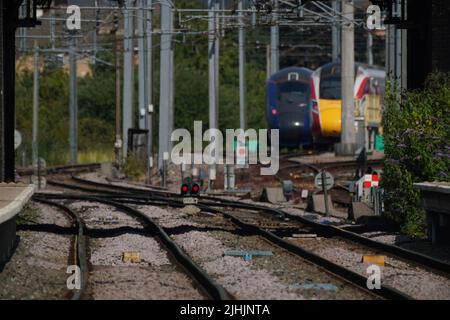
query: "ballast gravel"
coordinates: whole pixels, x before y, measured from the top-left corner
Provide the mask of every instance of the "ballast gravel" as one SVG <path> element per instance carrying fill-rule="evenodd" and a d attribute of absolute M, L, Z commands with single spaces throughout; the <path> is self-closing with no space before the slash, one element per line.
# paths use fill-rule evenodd
<path fill-rule="evenodd" d="M 450 245 L 446 244 L 437 245 L 433 245 L 428 239 L 419 239 L 396 233 L 376 232 L 368 232 L 361 235 L 371 238 L 370 239 L 385 243 L 399 246 L 405 249 L 415 251 L 435 258 L 446 262 L 450 264 Z"/>
<path fill-rule="evenodd" d="M 70 227 L 72 224 L 71 219 L 63 212 L 55 208 L 38 202 L 33 202 L 33 208 L 37 209 L 39 213 L 31 222 L 38 224 L 53 224 L 57 226 L 66 227 Z"/>
<path fill-rule="evenodd" d="M 90 270 L 85 298 L 113 300 L 118 299 L 204 299 L 204 296 L 190 277 L 170 261 L 167 252 L 153 236 L 140 233 L 144 232 L 142 222 L 110 206 L 99 203 L 79 201 L 69 205 L 78 212 L 88 228 L 103 231 L 103 237 L 89 237 L 89 258 Z M 106 233 L 125 226 L 135 228 L 134 232 L 129 232 L 122 234 L 108 234 Z M 124 261 L 123 257 L 125 253 L 139 253 L 139 262 Z"/>
<path fill-rule="evenodd" d="M 193 231 L 183 234 L 173 236 L 174 240 L 196 261 L 201 261 L 200 264 L 205 271 L 212 276 L 233 295 L 239 299 L 303 299 L 303 297 L 289 290 L 287 286 L 280 283 L 278 279 L 265 270 L 256 270 L 251 267 L 251 262 L 246 261 L 241 258 L 228 256 L 223 256 L 224 252 L 231 249 L 223 246 L 222 242 L 202 232 Z"/>
<path fill-rule="evenodd" d="M 136 208 L 154 221 L 161 226 L 165 228 L 173 228 L 181 226 L 189 226 L 198 227 L 202 226 L 201 224 L 188 220 L 190 214 L 182 211 L 183 210 L 177 210 L 173 208 L 164 208 L 153 206 L 139 206 Z M 197 213 L 192 212 L 193 215 Z"/>
<path fill-rule="evenodd" d="M 135 234 L 125 234 L 111 238 L 106 238 L 90 239 L 90 262 L 92 265 L 103 266 L 119 266 L 144 265 L 161 266 L 171 264 L 167 256 L 167 253 L 161 249 L 160 244 L 153 238 Z M 138 252 L 140 255 L 140 263 L 123 262 L 123 256 L 124 252 Z"/>
<path fill-rule="evenodd" d="M 134 266 L 108 267 L 102 266 L 100 267 L 94 267 L 90 274 L 88 281 L 88 290 L 87 295 L 91 298 L 97 300 L 116 300 L 120 299 L 145 300 L 200 300 L 205 298 L 197 288 L 196 288 L 189 277 L 172 266 L 168 266 L 163 268 L 156 268 L 140 266 Z"/>
<path fill-rule="evenodd" d="M 95 202 L 81 201 L 70 203 L 71 208 L 77 211 L 87 227 L 87 228 L 98 229 L 114 229 L 123 226 L 131 227 L 138 229 L 142 229 L 143 227 L 142 223 L 135 218 L 117 210 L 110 206 Z"/>
<path fill-rule="evenodd" d="M 242 299 L 304 299 L 304 297 L 281 281 L 277 276 L 267 270 L 261 269 L 255 269 L 251 262 L 245 261 L 241 258 L 223 256 L 223 251 L 231 249 L 209 232 L 190 232 L 173 236 L 180 246 L 210 274 L 214 276 L 228 291 Z M 450 284 L 447 278 L 408 264 L 402 261 L 388 257 L 386 267 L 381 267 L 382 275 L 382 283 L 398 289 L 418 299 L 450 299 Z M 373 254 L 373 252 L 365 252 L 342 243 L 337 240 L 329 241 L 325 239 L 318 238 L 316 239 L 295 239 L 294 242 L 336 263 L 351 269 L 366 277 L 368 265 L 361 263 L 362 254 Z M 403 238 L 395 234 L 381 234 L 369 233 L 365 235 L 375 240 L 398 245 L 408 249 L 428 254 L 450 262 L 449 248 L 432 247 L 421 241 Z M 161 225 L 167 228 L 182 226 L 204 226 L 192 221 L 192 216 L 177 209 L 148 206 L 140 206 L 139 209 Z M 294 207 L 286 207 L 282 209 L 292 214 L 300 216 L 317 221 L 325 221 L 339 224 L 343 222 L 339 219 L 322 217 L 324 216 L 310 213 Z M 264 203 L 257 203 L 268 207 L 275 208 L 280 206 Z M 253 202 L 249 200 L 242 200 L 246 202 Z"/>
<path fill-rule="evenodd" d="M 17 234 L 21 239 L 14 254 L 3 270 L 0 274 L 0 299 L 22 299 L 26 300 L 43 299 L 65 299 L 70 298 L 72 294 L 67 288 L 66 282 L 68 276 L 66 272 L 68 265 L 73 264 L 69 260 L 69 256 L 72 240 L 70 235 L 63 235 L 51 233 L 44 231 L 18 231 Z M 50 224 L 55 223 L 60 226 L 65 227 L 70 226 L 70 220 L 61 212 L 50 207 L 32 202 L 28 206 L 35 210 L 36 215 L 33 217 L 33 221 L 26 220 L 25 224 Z"/>
<path fill-rule="evenodd" d="M 381 272 L 381 283 L 397 289 L 407 294 L 416 299 L 443 300 L 450 300 L 450 280 L 443 276 L 428 271 L 416 266 L 411 265 L 403 261 L 387 256 L 385 266 L 380 268 Z M 362 263 L 362 259 L 363 255 L 373 255 L 374 251 L 367 251 L 358 246 L 352 245 L 344 241 L 335 239 L 291 239 L 294 243 L 323 257 L 336 263 L 352 270 L 364 276 L 367 276 L 367 269 L 369 265 Z"/>

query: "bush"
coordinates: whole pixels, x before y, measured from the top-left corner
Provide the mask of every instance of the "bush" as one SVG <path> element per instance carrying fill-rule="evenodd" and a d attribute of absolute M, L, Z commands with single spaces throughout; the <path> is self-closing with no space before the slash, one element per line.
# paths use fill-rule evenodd
<path fill-rule="evenodd" d="M 399 224 L 403 231 L 411 235 L 423 235 L 425 230 L 425 214 L 421 208 L 419 191 L 413 187 L 413 183 L 428 181 L 450 181 L 449 173 L 450 163 L 450 119 L 449 115 L 450 105 L 450 74 L 443 74 L 439 73 L 430 77 L 424 90 L 405 92 L 397 95 L 392 87 L 388 87 L 383 114 L 383 124 L 385 131 L 385 157 L 384 173 L 381 184 L 386 190 L 385 204 L 386 214 L 389 219 Z"/>
<path fill-rule="evenodd" d="M 101 118 L 80 118 L 78 124 L 78 131 L 79 147 L 80 151 L 89 151 L 109 148 L 111 151 L 114 143 L 114 133 L 113 122 L 108 122 Z"/>
<path fill-rule="evenodd" d="M 128 177 L 134 181 L 137 181 L 142 178 L 145 174 L 146 167 L 144 162 L 139 159 L 135 154 L 131 153 L 126 158 L 124 165 L 123 170 L 127 177 Z"/>

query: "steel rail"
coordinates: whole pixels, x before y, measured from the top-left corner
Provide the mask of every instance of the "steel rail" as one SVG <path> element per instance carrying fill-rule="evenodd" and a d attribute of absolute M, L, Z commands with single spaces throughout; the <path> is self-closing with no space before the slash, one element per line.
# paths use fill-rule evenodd
<path fill-rule="evenodd" d="M 140 219 L 148 223 L 151 229 L 161 241 L 168 251 L 180 265 L 203 289 L 210 297 L 216 300 L 231 300 L 233 297 L 193 261 L 170 237 L 165 231 L 165 230 L 146 215 L 140 211 L 118 202 L 109 200 L 94 196 L 74 195 L 50 194 L 40 193 L 39 197 L 76 200 L 88 201 L 101 203 L 115 207 L 121 211 Z"/>
<path fill-rule="evenodd" d="M 398 290 L 385 285 L 381 285 L 381 288 L 375 291 L 371 291 L 367 289 L 367 278 L 351 270 L 304 249 L 285 240 L 271 232 L 253 224 L 244 222 L 233 215 L 225 212 L 225 211 L 213 208 L 209 206 L 200 204 L 199 207 L 202 209 L 221 214 L 236 225 L 245 230 L 248 230 L 256 234 L 265 238 L 274 244 L 304 259 L 320 268 L 320 269 L 337 277 L 346 282 L 356 286 L 365 291 L 385 299 L 394 300 L 410 300 L 413 298 Z"/>
<path fill-rule="evenodd" d="M 200 204 L 215 207 L 226 207 L 256 211 L 262 211 L 277 217 L 286 217 L 312 229 L 319 233 L 333 237 L 339 237 L 350 241 L 393 256 L 408 263 L 414 263 L 427 270 L 438 273 L 450 279 L 450 264 L 426 255 L 396 246 L 376 241 L 345 229 L 330 225 L 325 225 L 312 221 L 301 216 L 294 215 L 278 208 L 272 208 L 260 205 L 218 198 L 211 196 L 199 196 Z M 174 198 L 182 199 L 182 195 L 169 192 L 151 190 L 147 191 L 139 188 L 131 188 L 91 181 L 73 177 L 75 181 L 101 187 L 117 188 L 126 191 L 131 195 L 124 194 L 120 195 L 116 193 L 116 196 L 123 197 L 130 197 L 142 199 L 151 197 L 155 200 L 163 201 L 169 197 L 175 206 Z M 212 202 L 204 202 L 204 200 L 209 200 Z"/>
<path fill-rule="evenodd" d="M 45 171 L 49 174 L 53 174 L 62 173 L 75 171 L 78 172 L 86 170 L 94 170 L 100 168 L 100 163 L 89 163 L 87 164 L 68 165 L 58 166 L 54 166 L 46 168 Z M 34 174 L 35 170 L 34 168 L 19 168 L 18 167 L 17 172 L 24 175 Z"/>
<path fill-rule="evenodd" d="M 312 221 L 301 216 L 291 214 L 283 210 L 256 205 L 237 202 L 233 203 L 229 202 L 224 202 L 217 204 L 208 204 L 212 206 L 229 207 L 252 210 L 262 211 L 280 217 L 285 217 L 298 222 L 306 226 L 311 228 L 317 232 L 322 234 L 342 238 L 363 245 L 381 252 L 390 254 L 395 257 L 408 263 L 412 262 L 419 265 L 425 269 L 433 271 L 450 278 L 450 264 L 438 259 L 396 246 L 376 241 L 345 229 L 330 225 L 325 225 Z"/>
<path fill-rule="evenodd" d="M 49 206 L 54 206 L 68 214 L 73 220 L 78 231 L 76 237 L 74 251 L 74 255 L 75 261 L 80 269 L 81 285 L 80 289 L 75 291 L 75 292 L 72 296 L 72 300 L 80 300 L 82 297 L 86 289 L 87 280 L 88 276 L 88 267 L 86 253 L 86 242 L 84 232 L 86 228 L 84 224 L 81 220 L 79 215 L 75 212 L 66 206 L 62 204 L 52 201 L 47 200 L 42 197 L 37 196 L 33 196 L 33 201 L 39 202 Z"/>
<path fill-rule="evenodd" d="M 47 182 L 50 185 L 73 190 L 77 190 L 87 192 L 100 192 L 108 194 L 116 195 L 117 194 L 122 194 L 119 192 L 115 191 L 94 189 L 81 186 L 62 182 L 59 182 L 52 179 L 48 179 Z M 102 186 L 98 186 L 99 189 Z"/>
<path fill-rule="evenodd" d="M 228 219 L 235 225 L 245 231 L 249 234 L 261 236 L 269 241 L 273 244 L 281 248 L 302 258 L 325 272 L 365 291 L 371 294 L 385 299 L 394 300 L 412 300 L 412 297 L 394 288 L 388 286 L 382 285 L 380 289 L 375 291 L 371 291 L 367 289 L 367 278 L 351 270 L 319 256 L 285 240 L 271 232 L 253 224 L 245 222 L 231 214 L 219 209 L 203 204 L 196 205 L 204 211 L 220 214 L 227 219 Z M 180 200 L 173 200 L 167 199 L 167 204 L 172 205 L 184 206 Z M 132 201 L 132 203 L 147 204 L 144 202 L 136 202 Z M 123 199 L 122 200 L 129 203 L 129 200 Z"/>
<path fill-rule="evenodd" d="M 368 290 L 366 284 L 367 278 L 358 274 L 355 272 L 319 256 L 291 243 L 279 237 L 273 233 L 257 226 L 243 221 L 231 214 L 219 209 L 203 204 L 197 206 L 204 211 L 220 214 L 230 221 L 239 228 L 243 230 L 248 234 L 261 236 L 273 244 L 297 256 L 314 265 L 326 273 L 373 295 L 384 299 L 401 300 L 412 299 L 411 297 L 395 289 L 383 285 L 380 290 L 372 291 Z M 53 194 L 43 194 L 47 197 L 54 199 L 80 200 L 98 202 L 113 206 L 141 218 L 149 219 L 143 213 L 126 205 L 97 196 L 89 196 Z M 122 195 L 120 201 L 122 202 L 145 205 L 154 204 L 150 201 L 141 196 L 134 197 L 130 195 Z M 181 207 L 183 206 L 181 199 L 164 198 L 166 205 Z M 158 234 L 165 231 L 160 227 L 155 231 Z M 112 198 L 116 196 L 108 194 L 103 197 Z M 166 237 L 172 242 L 170 238 L 166 233 Z M 163 241 L 166 246 L 168 245 Z"/>
<path fill-rule="evenodd" d="M 273 244 L 311 263 L 323 271 L 343 281 L 359 288 L 371 294 L 385 299 L 394 300 L 412 300 L 412 297 L 394 288 L 382 284 L 381 289 L 374 291 L 367 290 L 367 278 L 351 270 L 319 256 L 285 240 L 271 232 L 253 224 L 245 222 L 231 214 L 225 212 L 225 211 L 202 204 L 197 206 L 204 211 L 220 214 L 227 219 L 228 219 L 235 225 L 243 230 L 248 234 L 261 236 Z M 176 204 L 183 206 L 181 202 L 172 200 L 167 203 L 172 206 Z M 139 204 L 145 205 L 145 202 L 138 202 L 122 199 L 124 201 L 128 203 Z"/>
<path fill-rule="evenodd" d="M 103 187 L 112 188 L 118 190 L 124 191 L 128 193 L 134 193 L 139 192 L 137 193 L 153 194 L 153 193 L 161 195 L 170 196 L 177 196 L 177 195 L 181 197 L 181 195 L 174 192 L 166 191 L 167 190 L 162 190 L 158 187 L 154 189 L 147 189 L 135 187 L 131 187 L 118 185 L 111 183 L 105 183 L 94 181 L 84 179 L 77 176 L 71 175 L 71 179 L 77 182 L 97 187 Z"/>

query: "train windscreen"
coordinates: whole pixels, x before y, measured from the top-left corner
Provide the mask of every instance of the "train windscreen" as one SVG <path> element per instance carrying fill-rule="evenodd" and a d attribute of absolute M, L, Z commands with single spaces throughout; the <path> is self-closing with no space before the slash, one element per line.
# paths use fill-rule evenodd
<path fill-rule="evenodd" d="M 305 83 L 294 81 L 287 82 L 281 83 L 278 86 L 278 100 L 279 104 L 278 106 L 279 112 L 298 112 L 300 108 L 306 108 L 309 100 L 309 85 Z"/>
<path fill-rule="evenodd" d="M 340 100 L 341 98 L 341 77 L 339 76 L 331 76 L 327 77 L 323 77 L 320 81 L 320 99 Z"/>

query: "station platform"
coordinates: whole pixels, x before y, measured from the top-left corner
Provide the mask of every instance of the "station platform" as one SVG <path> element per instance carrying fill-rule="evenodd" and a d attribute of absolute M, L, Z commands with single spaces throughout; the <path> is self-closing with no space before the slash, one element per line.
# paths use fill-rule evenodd
<path fill-rule="evenodd" d="M 353 156 L 337 156 L 331 152 L 330 153 L 326 153 L 318 155 L 307 155 L 299 157 L 294 157 L 288 159 L 294 162 L 299 162 L 307 164 L 327 164 L 353 162 L 357 159 L 357 155 Z M 367 155 L 367 161 L 376 161 L 380 160 L 380 161 L 384 159 L 384 153 L 380 152 L 374 152 Z"/>
<path fill-rule="evenodd" d="M 0 270 L 11 254 L 16 242 L 16 217 L 34 193 L 34 185 L 29 185 L 17 183 L 0 183 Z"/>
<path fill-rule="evenodd" d="M 440 182 L 425 182 L 423 183 L 417 183 L 413 185 L 421 192 L 421 198 L 422 208 L 427 212 L 428 238 L 434 244 L 450 243 L 450 183 Z"/>

